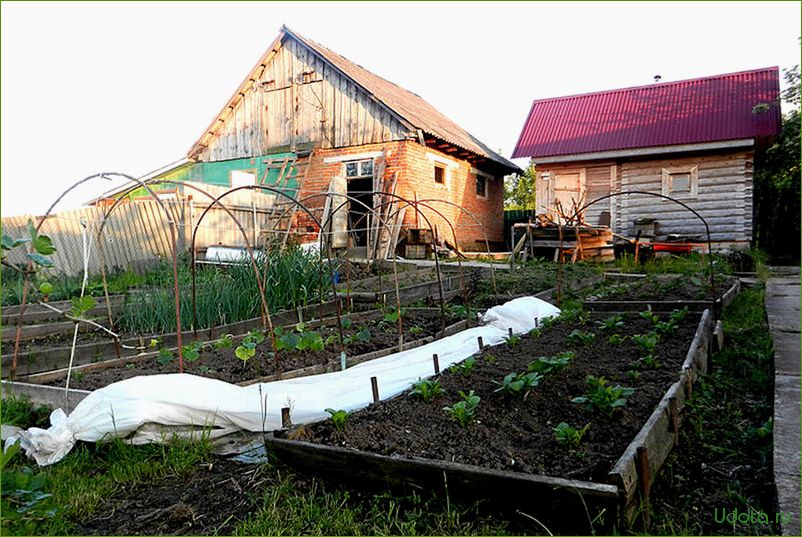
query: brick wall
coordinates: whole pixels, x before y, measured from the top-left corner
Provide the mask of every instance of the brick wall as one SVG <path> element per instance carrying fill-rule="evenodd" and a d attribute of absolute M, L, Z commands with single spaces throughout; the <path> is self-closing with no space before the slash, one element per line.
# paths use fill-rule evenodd
<path fill-rule="evenodd" d="M 331 158 L 386 150 L 385 177 L 389 177 L 394 172 L 398 174 L 396 194 L 410 200 L 445 200 L 451 203 L 429 201 L 430 208 L 420 206 L 418 215 L 413 208 L 407 208 L 403 227 L 414 227 L 429 228 L 426 219 L 437 228 L 438 234 L 450 243 L 454 243 L 452 224 L 460 247 L 466 250 L 484 250 L 484 235 L 482 229 L 468 212 L 472 213 L 481 223 L 489 241 L 503 241 L 503 183 L 500 177 L 486 180 L 487 198 L 481 198 L 476 195 L 476 175 L 471 172 L 472 166 L 466 161 L 459 160 L 410 140 L 335 149 L 318 149 L 312 156 L 308 171 L 302 183 L 299 199 L 308 199 L 305 203 L 320 219 L 326 196 L 318 195 L 326 192 L 331 178 L 343 173 L 343 162 L 324 162 Z M 293 228 L 303 235 L 304 242 L 317 239 L 317 226 L 309 215 L 298 213 Z M 434 168 L 436 163 L 444 165 L 447 171 L 444 185 L 434 182 Z"/>

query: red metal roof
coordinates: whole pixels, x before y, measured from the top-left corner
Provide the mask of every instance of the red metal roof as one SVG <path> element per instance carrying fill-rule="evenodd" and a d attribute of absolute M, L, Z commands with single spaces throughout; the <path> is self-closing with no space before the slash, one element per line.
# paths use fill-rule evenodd
<path fill-rule="evenodd" d="M 534 101 L 512 157 L 545 157 L 638 148 L 756 138 L 775 135 L 779 132 L 781 119 L 779 105 L 779 74 L 777 66 L 760 69 L 687 80 Z M 758 112 L 752 110 L 759 104 L 768 104 L 768 109 Z"/>

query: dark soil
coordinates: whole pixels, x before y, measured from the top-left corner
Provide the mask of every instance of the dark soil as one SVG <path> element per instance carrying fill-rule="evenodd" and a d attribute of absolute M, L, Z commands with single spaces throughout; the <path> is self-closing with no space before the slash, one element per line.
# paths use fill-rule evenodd
<path fill-rule="evenodd" d="M 414 270 L 398 271 L 398 282 L 399 288 L 402 288 L 424 283 L 436 282 L 437 278 L 434 270 L 419 269 L 421 270 Z M 350 290 L 358 292 L 377 292 L 380 290 L 379 281 L 376 277 L 371 279 L 353 280 L 350 281 Z M 394 290 L 396 280 L 392 271 L 388 274 L 383 274 L 381 281 L 381 289 L 385 291 Z M 344 292 L 346 288 L 346 281 L 343 274 L 341 275 L 340 282 L 340 290 Z M 446 279 L 451 275 L 441 271 L 441 278 Z"/>
<path fill-rule="evenodd" d="M 640 368 L 640 378 L 634 382 L 629 375 L 630 364 L 645 354 L 629 339 L 619 346 L 609 344 L 606 335 L 592 321 L 602 316 L 594 317 L 584 325 L 577 322 L 561 322 L 549 328 L 539 337 L 526 336 L 514 347 L 497 347 L 484 350 L 468 377 L 449 369 L 438 377 L 445 393 L 428 404 L 406 394 L 374 405 L 350 416 L 345 432 L 337 432 L 328 420 L 296 431 L 299 438 L 314 442 L 374 452 L 380 454 L 424 457 L 499 469 L 604 482 L 609 471 L 650 415 L 671 384 L 676 381 L 700 317 L 691 313 L 680 325 L 677 330 L 658 345 L 656 355 L 663 366 L 657 369 Z M 566 369 L 549 375 L 523 398 L 496 393 L 497 384 L 507 373 L 526 371 L 527 364 L 539 356 L 551 356 L 569 348 L 577 355 Z M 623 410 L 612 417 L 604 417 L 570 400 L 585 393 L 586 375 L 603 376 L 613 384 L 636 388 Z M 459 390 L 473 390 L 482 398 L 476 413 L 476 422 L 465 429 L 449 418 L 443 407 L 459 401 Z M 555 442 L 553 430 L 561 421 L 578 428 L 591 424 L 579 450 L 568 449 Z M 652 323 L 634 314 L 627 318 L 621 334 L 641 334 L 651 330 Z M 569 346 L 565 337 L 576 328 L 597 333 L 594 343 L 586 346 Z"/>
<path fill-rule="evenodd" d="M 256 355 L 246 363 L 235 357 L 236 342 L 230 348 L 216 349 L 207 346 L 193 363 L 184 359 L 184 372 L 234 383 L 238 383 L 310 366 L 339 362 L 340 352 L 339 342 L 328 345 L 321 351 L 304 350 L 280 351 L 278 362 L 272 355 L 271 341 L 267 338 L 258 346 Z M 154 356 L 145 361 L 131 362 L 122 366 L 74 373 L 70 383 L 71 388 L 93 390 L 115 382 L 136 376 L 178 372 L 177 358 L 166 364 L 160 364 Z M 351 357 L 393 347 L 398 344 L 397 323 L 384 321 L 380 313 L 377 317 L 363 321 L 355 321 L 351 327 L 343 331 L 345 336 L 353 335 L 365 328 L 370 329 L 371 337 L 368 342 L 356 341 L 346 346 L 346 353 Z M 408 342 L 435 335 L 441 330 L 443 321 L 439 311 L 409 311 L 403 318 L 404 341 Z M 331 325 L 314 329 L 326 340 L 329 336 L 338 335 L 337 329 Z M 64 386 L 65 378 L 47 383 L 56 386 Z M 455 319 L 448 319 L 446 324 L 454 323 Z"/>
<path fill-rule="evenodd" d="M 260 465 L 249 465 L 226 460 L 220 460 L 211 464 L 206 464 L 190 475 L 166 480 L 156 484 L 143 484 L 123 487 L 115 496 L 104 501 L 94 518 L 87 518 L 76 523 L 74 535 L 184 535 L 231 534 L 237 524 L 258 507 L 260 489 L 268 479 L 265 475 L 266 466 Z"/>
<path fill-rule="evenodd" d="M 600 282 L 590 291 L 587 300 L 638 301 L 648 300 L 657 301 L 688 301 L 711 300 L 713 296 L 708 278 L 704 276 L 648 276 L 634 281 L 608 280 Z M 720 297 L 735 284 L 736 278 L 728 277 L 716 278 L 716 288 L 715 297 Z"/>

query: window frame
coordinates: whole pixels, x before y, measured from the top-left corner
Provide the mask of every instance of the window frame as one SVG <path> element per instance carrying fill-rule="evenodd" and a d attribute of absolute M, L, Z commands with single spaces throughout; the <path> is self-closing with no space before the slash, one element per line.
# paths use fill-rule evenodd
<path fill-rule="evenodd" d="M 687 198 L 689 197 L 694 198 L 698 196 L 698 165 L 689 166 L 662 168 L 661 181 L 661 192 L 662 196 L 675 197 L 679 196 Z M 689 175 L 688 190 L 678 191 L 673 191 L 672 188 L 673 185 L 672 176 L 678 176 L 681 175 Z M 664 199 L 663 201 L 669 201 Z"/>
<path fill-rule="evenodd" d="M 492 175 L 474 168 L 470 170 L 475 176 L 476 183 L 475 184 L 475 194 L 478 199 L 485 200 L 489 200 L 489 196 L 490 182 L 495 178 Z M 481 177 L 484 182 L 484 194 L 479 194 L 477 187 L 479 178 Z"/>
<path fill-rule="evenodd" d="M 438 162 L 434 162 L 432 171 L 433 175 L 432 176 L 434 183 L 438 185 L 444 186 L 446 185 L 447 173 L 448 167 L 444 164 Z M 437 176 L 437 170 L 441 170 L 441 180 L 438 181 Z"/>

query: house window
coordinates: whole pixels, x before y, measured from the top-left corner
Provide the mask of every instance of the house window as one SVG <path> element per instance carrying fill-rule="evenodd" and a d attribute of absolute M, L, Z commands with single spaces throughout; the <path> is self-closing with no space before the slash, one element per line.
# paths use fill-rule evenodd
<path fill-rule="evenodd" d="M 366 160 L 352 161 L 344 163 L 345 169 L 345 174 L 346 178 L 352 178 L 373 177 L 373 159 L 364 159 Z"/>
<path fill-rule="evenodd" d="M 486 177 L 476 174 L 476 194 L 478 197 L 487 198 L 487 181 Z"/>
<path fill-rule="evenodd" d="M 696 197 L 698 189 L 698 166 L 692 167 L 663 168 L 662 173 L 662 194 L 666 196 L 671 196 L 684 194 Z"/>
<path fill-rule="evenodd" d="M 435 183 L 444 184 L 445 182 L 446 167 L 443 165 L 435 163 L 434 166 L 434 179 Z"/>

